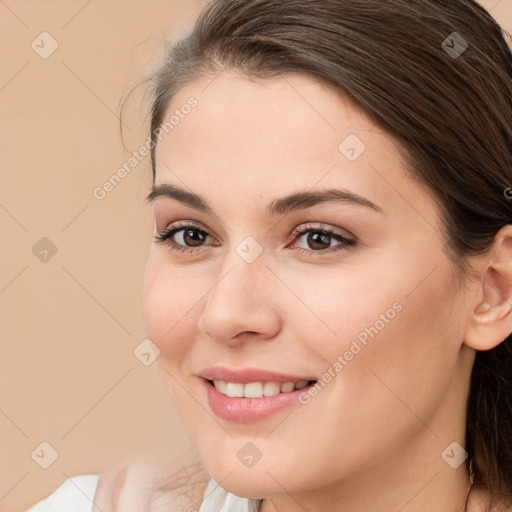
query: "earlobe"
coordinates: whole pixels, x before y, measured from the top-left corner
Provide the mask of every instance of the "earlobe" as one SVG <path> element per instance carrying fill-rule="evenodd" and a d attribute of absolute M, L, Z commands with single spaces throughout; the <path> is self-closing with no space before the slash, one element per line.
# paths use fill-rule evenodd
<path fill-rule="evenodd" d="M 465 344 L 476 350 L 483 351 L 494 348 L 507 338 L 512 332 L 512 225 L 507 225 L 497 233 L 494 244 L 491 250 L 492 257 L 482 267 L 478 301 L 471 313 L 464 340 Z"/>

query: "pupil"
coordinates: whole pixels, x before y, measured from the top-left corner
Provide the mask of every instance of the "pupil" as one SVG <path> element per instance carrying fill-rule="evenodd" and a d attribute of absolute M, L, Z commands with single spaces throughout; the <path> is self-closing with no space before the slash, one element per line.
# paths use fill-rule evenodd
<path fill-rule="evenodd" d="M 191 238 L 193 243 L 189 245 L 200 245 L 200 243 L 194 243 L 197 242 L 202 242 L 202 234 L 198 233 L 200 232 L 196 230 L 187 230 L 184 237 L 186 242 L 187 242 L 186 238 L 189 237 Z M 196 236 L 193 235 L 195 234 Z"/>
<path fill-rule="evenodd" d="M 323 244 L 329 246 L 329 235 L 328 235 L 321 233 L 315 232 L 317 233 L 310 233 L 308 242 L 312 248 L 313 248 L 321 249 L 326 248 L 321 245 Z M 315 243 L 316 244 L 320 243 L 320 247 L 315 247 Z"/>

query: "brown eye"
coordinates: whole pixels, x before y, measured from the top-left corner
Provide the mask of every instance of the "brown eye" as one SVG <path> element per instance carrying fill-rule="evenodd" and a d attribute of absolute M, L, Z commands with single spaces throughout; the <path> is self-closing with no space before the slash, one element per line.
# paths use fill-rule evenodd
<path fill-rule="evenodd" d="M 201 247 L 208 237 L 214 238 L 205 231 L 193 225 L 172 225 L 167 227 L 163 233 L 155 235 L 154 239 L 156 243 L 162 243 L 168 246 L 172 250 L 176 250 L 185 252 L 194 250 L 194 248 Z"/>
<path fill-rule="evenodd" d="M 298 239 L 304 239 L 303 243 L 307 247 L 297 247 L 299 254 L 318 253 L 324 254 L 334 252 L 341 250 L 346 250 L 351 246 L 355 245 L 356 241 L 348 238 L 341 234 L 325 228 L 315 227 L 309 225 L 294 231 L 293 236 Z M 339 243 L 333 247 L 331 244 L 333 240 Z"/>
<path fill-rule="evenodd" d="M 309 232 L 306 237 L 307 243 L 311 248 L 317 250 L 321 250 L 329 248 L 331 236 L 322 232 Z"/>
<path fill-rule="evenodd" d="M 205 239 L 205 233 L 200 231 L 196 229 L 181 229 L 174 234 L 183 231 L 182 239 L 186 245 L 195 246 L 199 246 Z"/>

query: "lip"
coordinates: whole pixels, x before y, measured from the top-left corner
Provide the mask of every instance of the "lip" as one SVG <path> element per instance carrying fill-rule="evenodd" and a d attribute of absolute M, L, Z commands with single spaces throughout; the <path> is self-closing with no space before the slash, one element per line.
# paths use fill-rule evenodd
<path fill-rule="evenodd" d="M 288 375 L 272 371 L 250 367 L 237 369 L 220 366 L 215 366 L 201 370 L 197 375 L 207 380 L 221 380 L 227 382 L 240 383 L 245 384 L 253 382 L 277 382 L 281 383 L 290 382 L 294 383 L 306 380 L 310 381 L 319 379 L 311 375 L 299 376 Z"/>
<path fill-rule="evenodd" d="M 210 408 L 214 414 L 223 419 L 228 421 L 245 424 L 252 423 L 263 420 L 287 408 L 292 406 L 298 402 L 300 393 L 307 392 L 309 388 L 315 385 L 315 382 L 304 388 L 290 392 L 277 394 L 277 395 L 259 398 L 249 398 L 229 397 L 217 391 L 212 382 L 204 378 L 200 378 L 202 382 Z M 228 382 L 240 382 L 232 380 Z"/>

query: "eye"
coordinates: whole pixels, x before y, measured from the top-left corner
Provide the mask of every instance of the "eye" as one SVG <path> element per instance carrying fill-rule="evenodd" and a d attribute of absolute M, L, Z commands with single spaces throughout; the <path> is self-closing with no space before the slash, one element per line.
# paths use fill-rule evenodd
<path fill-rule="evenodd" d="M 319 253 L 323 254 L 336 252 L 342 250 L 347 250 L 357 242 L 354 239 L 348 238 L 340 233 L 336 232 L 329 228 L 320 227 L 309 224 L 296 229 L 292 234 L 293 237 L 299 239 L 304 237 L 305 242 L 311 249 L 298 248 L 297 251 L 301 254 L 308 254 Z M 329 247 L 333 240 L 339 243 L 333 247 Z"/>
<path fill-rule="evenodd" d="M 336 252 L 342 250 L 348 250 L 350 246 L 356 245 L 356 241 L 330 229 L 307 224 L 293 231 L 292 236 L 295 239 L 299 239 L 307 235 L 305 242 L 313 249 L 307 249 L 299 247 L 296 249 L 299 254 L 328 253 Z M 208 232 L 189 222 L 169 225 L 163 233 L 154 235 L 155 242 L 167 245 L 171 251 L 188 252 L 194 252 L 199 248 L 203 246 L 205 241 L 209 238 L 213 238 Z M 329 247 L 333 241 L 339 242 L 333 247 Z"/>
<path fill-rule="evenodd" d="M 171 251 L 190 252 L 194 252 L 197 247 L 201 247 L 202 243 L 209 237 L 214 238 L 205 231 L 193 224 L 187 223 L 179 223 L 168 226 L 161 234 L 154 235 L 154 239 L 156 243 L 166 244 Z M 176 236 L 177 241 L 172 240 Z"/>

